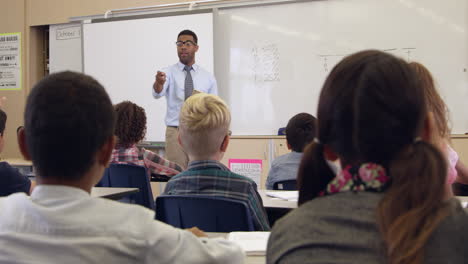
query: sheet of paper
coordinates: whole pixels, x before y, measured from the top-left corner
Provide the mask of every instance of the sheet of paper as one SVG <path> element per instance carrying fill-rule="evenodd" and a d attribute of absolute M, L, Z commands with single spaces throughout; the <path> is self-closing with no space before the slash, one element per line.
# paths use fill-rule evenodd
<path fill-rule="evenodd" d="M 18 31 L 18 33 L 8 33 L 0 34 L 0 90 L 16 90 L 21 89 L 21 35 Z"/>
<path fill-rule="evenodd" d="M 257 187 L 260 186 L 260 180 L 262 172 L 262 160 L 260 159 L 229 159 L 229 168 L 231 171 L 240 175 L 248 177 L 255 181 L 257 185 Z"/>
<path fill-rule="evenodd" d="M 236 243 L 245 251 L 247 255 L 265 255 L 267 246 L 268 239 L 270 235 L 270 232 L 231 232 L 228 237 L 228 240 L 232 241 Z"/>
<path fill-rule="evenodd" d="M 268 196 L 278 198 L 284 200 L 293 201 L 297 201 L 298 199 L 298 191 L 270 191 L 266 192 L 267 197 Z"/>

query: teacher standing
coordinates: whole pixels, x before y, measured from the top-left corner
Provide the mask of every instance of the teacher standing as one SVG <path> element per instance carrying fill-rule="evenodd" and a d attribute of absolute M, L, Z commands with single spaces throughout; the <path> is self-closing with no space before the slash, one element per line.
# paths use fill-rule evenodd
<path fill-rule="evenodd" d="M 188 163 L 188 157 L 178 142 L 179 112 L 185 100 L 195 92 L 203 92 L 213 94 L 217 94 L 217 84 L 213 75 L 195 63 L 195 55 L 199 48 L 197 35 L 192 30 L 183 30 L 178 35 L 176 45 L 179 62 L 161 71 L 157 72 L 153 86 L 153 95 L 156 99 L 167 96 L 167 109 L 165 121 L 166 127 L 166 159 L 177 163 L 185 169 Z"/>

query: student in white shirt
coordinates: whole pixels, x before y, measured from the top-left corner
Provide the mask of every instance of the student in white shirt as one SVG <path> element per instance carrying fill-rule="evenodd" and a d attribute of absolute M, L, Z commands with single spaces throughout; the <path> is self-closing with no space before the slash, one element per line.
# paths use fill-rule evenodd
<path fill-rule="evenodd" d="M 19 132 L 19 142 L 21 151 L 25 158 L 33 161 L 37 174 L 37 185 L 30 197 L 20 192 L 0 199 L 0 263 L 201 263 L 243 263 L 244 255 L 240 248 L 225 240 L 217 240 L 196 237 L 191 231 L 177 229 L 165 224 L 154 220 L 154 212 L 140 206 L 121 203 L 105 199 L 90 197 L 91 189 L 100 179 L 109 161 L 115 143 L 114 130 L 115 116 L 111 102 L 103 87 L 91 77 L 79 73 L 63 72 L 48 76 L 37 84 L 32 90 L 28 98 L 25 113 L 25 129 Z"/>
<path fill-rule="evenodd" d="M 167 111 L 165 120 L 166 126 L 166 158 L 186 168 L 188 163 L 188 156 L 180 146 L 177 139 L 178 135 L 177 131 L 179 124 L 179 113 L 184 102 L 194 91 L 202 92 L 217 95 L 217 84 L 213 75 L 195 63 L 195 55 L 199 48 L 197 35 L 192 30 L 183 30 L 178 35 L 176 45 L 179 62 L 161 71 L 156 74 L 152 92 L 155 98 L 167 97 Z"/>

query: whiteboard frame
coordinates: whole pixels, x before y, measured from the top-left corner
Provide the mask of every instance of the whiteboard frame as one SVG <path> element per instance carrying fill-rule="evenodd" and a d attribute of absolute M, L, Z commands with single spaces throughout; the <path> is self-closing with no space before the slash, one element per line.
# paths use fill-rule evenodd
<path fill-rule="evenodd" d="M 235 1 L 218 1 L 213 3 L 209 2 L 201 1 L 187 2 L 171 4 L 165 4 L 153 6 L 147 6 L 132 8 L 109 10 L 103 14 L 71 17 L 69 19 L 70 22 L 77 21 L 87 21 L 100 20 L 111 21 L 116 18 L 125 19 L 133 19 L 139 16 L 158 15 L 156 14 L 176 15 L 181 12 L 186 14 L 201 11 L 210 12 L 214 9 L 236 8 L 243 7 L 259 6 L 281 4 L 304 2 L 324 1 L 322 0 L 237 0 Z M 114 12 L 118 11 L 118 13 L 111 13 Z M 195 5 L 191 4 L 195 2 Z M 109 11 L 111 14 L 109 17 Z"/>

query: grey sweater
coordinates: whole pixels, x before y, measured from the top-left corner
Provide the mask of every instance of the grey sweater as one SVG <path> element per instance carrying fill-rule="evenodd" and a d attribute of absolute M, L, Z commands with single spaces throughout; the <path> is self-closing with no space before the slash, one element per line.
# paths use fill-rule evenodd
<path fill-rule="evenodd" d="M 383 242 L 376 223 L 376 208 L 382 196 L 380 193 L 362 192 L 358 193 L 344 192 L 315 199 L 304 204 L 281 219 L 274 226 L 268 243 L 267 256 L 267 263 L 319 263 L 323 264 L 362 263 L 370 264 L 377 263 L 386 263 L 383 248 Z M 451 213 L 434 231 L 425 247 L 425 254 L 424 263 L 448 263 L 452 264 L 463 263 L 468 263 L 468 212 L 462 207 L 456 198 L 449 200 Z"/>

